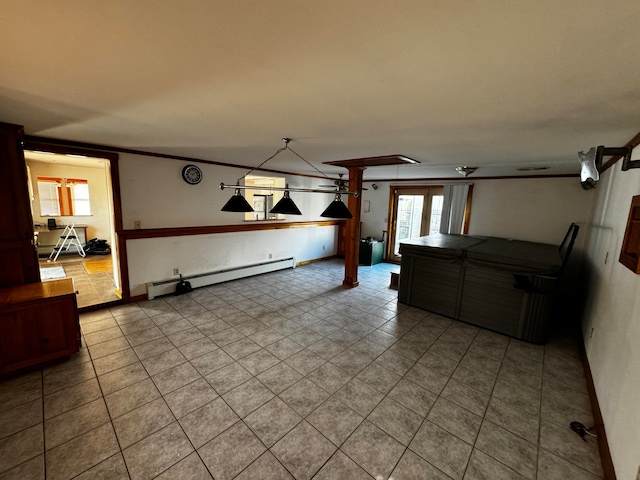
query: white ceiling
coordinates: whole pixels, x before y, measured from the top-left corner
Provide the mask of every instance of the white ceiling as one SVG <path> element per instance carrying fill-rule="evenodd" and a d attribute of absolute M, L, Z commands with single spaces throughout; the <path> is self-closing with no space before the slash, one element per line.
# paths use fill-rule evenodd
<path fill-rule="evenodd" d="M 365 179 L 457 176 L 455 165 L 480 166 L 473 176 L 514 175 L 516 166 L 549 166 L 545 173 L 579 173 L 576 151 L 599 145 L 622 146 L 640 130 L 640 3 L 636 0 L 439 1 L 399 0 L 335 0 L 141 1 L 34 0 L 6 2 L 0 14 L 0 120 L 24 125 L 27 134 L 256 166 L 282 145 L 282 136 L 293 137 L 292 148 L 327 173 L 345 172 L 341 167 L 321 166 L 321 162 L 401 153 L 422 163 L 413 166 L 368 168 Z M 303 173 L 315 171 L 287 151 L 266 165 L 271 168 Z"/>

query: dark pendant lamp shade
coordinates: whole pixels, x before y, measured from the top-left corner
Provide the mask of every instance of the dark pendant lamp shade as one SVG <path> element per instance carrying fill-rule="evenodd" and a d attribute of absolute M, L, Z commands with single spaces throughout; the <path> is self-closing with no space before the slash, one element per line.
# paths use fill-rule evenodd
<path fill-rule="evenodd" d="M 301 212 L 290 197 L 289 195 L 289 191 L 285 191 L 284 195 L 270 211 L 270 213 L 275 214 L 301 215 Z"/>
<path fill-rule="evenodd" d="M 343 219 L 349 219 L 353 218 L 353 217 L 346 205 L 342 202 L 340 194 L 336 194 L 335 198 L 327 208 L 322 212 L 321 217 L 325 217 Z"/>
<path fill-rule="evenodd" d="M 252 207 L 240 193 L 240 189 L 236 189 L 234 194 L 222 208 L 221 211 L 232 212 L 253 212 L 254 210 Z"/>

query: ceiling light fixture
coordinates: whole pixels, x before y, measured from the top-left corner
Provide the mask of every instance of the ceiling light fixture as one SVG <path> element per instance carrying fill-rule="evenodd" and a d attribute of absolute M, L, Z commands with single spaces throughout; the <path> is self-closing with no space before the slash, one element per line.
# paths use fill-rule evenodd
<path fill-rule="evenodd" d="M 359 192 L 353 192 L 344 190 L 332 191 L 314 189 L 298 188 L 290 188 L 287 183 L 286 188 L 274 187 L 260 187 L 261 190 L 278 191 L 283 191 L 285 196 L 271 209 L 269 213 L 280 214 L 301 215 L 301 212 L 290 197 L 290 191 L 297 192 L 335 194 L 334 200 L 320 216 L 324 217 L 344 219 L 354 218 L 347 207 L 341 200 L 341 194 L 358 196 Z M 257 189 L 253 186 L 240 185 L 240 181 L 255 170 L 259 170 L 265 163 L 274 158 L 287 149 L 329 180 L 331 178 L 319 170 L 295 151 L 288 146 L 292 139 L 286 137 L 282 139 L 286 146 L 280 148 L 272 155 L 256 167 L 252 168 L 244 175 L 238 179 L 235 185 L 220 184 L 221 191 L 227 188 L 233 188 L 235 192 L 226 204 L 222 207 L 221 211 L 234 212 L 253 212 L 254 210 L 242 195 L 240 190 Z"/>
<path fill-rule="evenodd" d="M 533 166 L 529 167 L 517 167 L 516 170 L 519 171 L 536 171 L 547 170 L 551 167 L 547 166 Z"/>
<path fill-rule="evenodd" d="M 465 177 L 473 173 L 477 170 L 478 167 L 460 166 L 459 166 L 455 168 L 457 172 Z"/>

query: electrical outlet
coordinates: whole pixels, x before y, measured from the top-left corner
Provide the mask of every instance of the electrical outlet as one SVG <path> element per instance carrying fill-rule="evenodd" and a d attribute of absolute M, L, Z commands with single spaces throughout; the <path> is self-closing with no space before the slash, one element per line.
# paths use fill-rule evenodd
<path fill-rule="evenodd" d="M 271 259 L 272 259 L 273 255 L 270 253 L 269 252 L 268 258 Z"/>
<path fill-rule="evenodd" d="M 173 268 L 173 273 L 174 277 L 175 275 L 179 275 L 180 271 L 179 273 L 179 269 L 180 268 L 177 267 Z"/>
<path fill-rule="evenodd" d="M 143 228 L 141 226 L 141 221 L 139 220 L 135 220 L 134 223 L 134 229 L 139 229 Z"/>
<path fill-rule="evenodd" d="M 604 263 L 605 264 L 607 264 L 609 252 L 606 252 Z"/>

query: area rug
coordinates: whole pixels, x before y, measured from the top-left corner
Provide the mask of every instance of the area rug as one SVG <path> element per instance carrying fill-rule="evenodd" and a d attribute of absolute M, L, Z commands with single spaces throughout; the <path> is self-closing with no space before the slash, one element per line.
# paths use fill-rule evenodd
<path fill-rule="evenodd" d="M 87 273 L 88 274 L 107 273 L 111 273 L 113 269 L 111 257 L 109 255 L 109 258 L 100 260 L 90 261 L 84 261 L 83 265 Z"/>
<path fill-rule="evenodd" d="M 66 278 L 66 274 L 64 268 L 61 266 L 57 266 L 53 267 L 46 267 L 40 268 L 41 280 L 50 280 L 55 279 Z"/>

